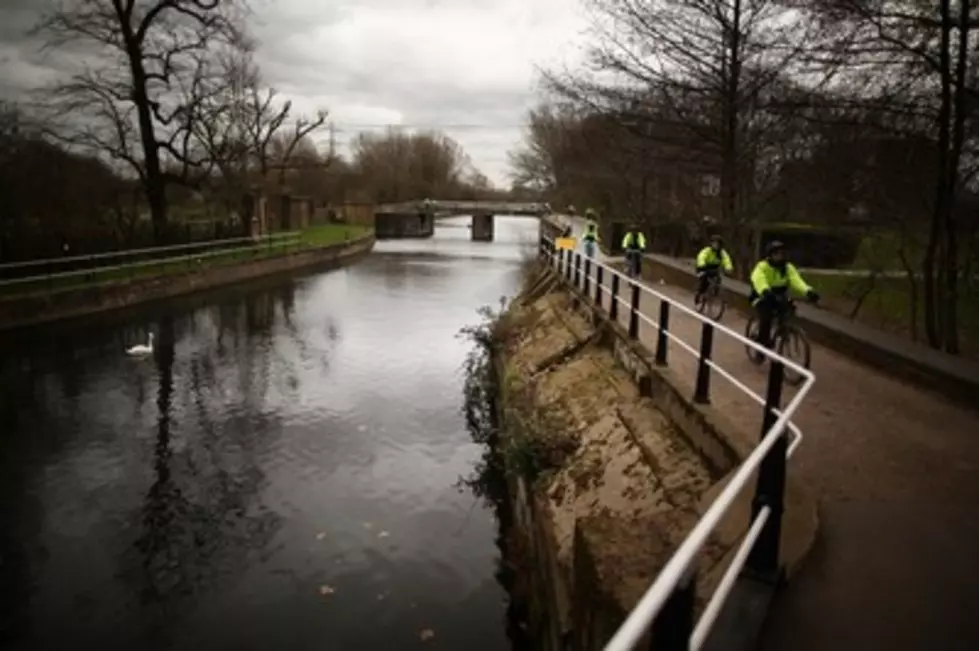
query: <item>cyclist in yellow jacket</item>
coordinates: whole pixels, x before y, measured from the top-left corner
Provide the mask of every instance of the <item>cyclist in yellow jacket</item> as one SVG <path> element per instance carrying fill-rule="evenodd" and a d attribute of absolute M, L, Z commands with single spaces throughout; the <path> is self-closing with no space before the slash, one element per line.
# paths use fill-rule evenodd
<path fill-rule="evenodd" d="M 729 276 L 733 271 L 733 263 L 728 253 L 723 247 L 723 241 L 720 235 L 715 234 L 711 236 L 709 245 L 703 248 L 699 253 L 696 259 L 696 268 L 698 279 L 698 283 L 695 298 L 695 304 L 699 304 L 712 279 L 717 277 L 721 270 Z"/>
<path fill-rule="evenodd" d="M 803 279 L 794 265 L 787 260 L 784 243 L 776 240 L 768 244 L 765 257 L 756 264 L 750 276 L 751 292 L 749 299 L 756 311 L 759 322 L 759 343 L 767 347 L 771 347 L 771 331 L 774 318 L 784 309 L 790 290 L 814 303 L 818 302 L 819 296 Z"/>
<path fill-rule="evenodd" d="M 635 224 L 624 236 L 622 242 L 622 248 L 624 251 L 629 275 L 633 277 L 639 277 L 641 274 L 641 262 L 642 256 L 646 248 L 646 238 Z"/>

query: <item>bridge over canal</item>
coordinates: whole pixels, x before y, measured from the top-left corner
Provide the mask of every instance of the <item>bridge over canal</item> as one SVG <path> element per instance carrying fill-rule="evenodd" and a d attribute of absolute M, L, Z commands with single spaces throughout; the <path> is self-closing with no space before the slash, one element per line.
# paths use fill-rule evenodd
<path fill-rule="evenodd" d="M 434 233 L 436 219 L 452 216 L 465 215 L 472 215 L 471 230 L 473 241 L 493 241 L 495 232 L 494 223 L 494 215 L 541 216 L 551 213 L 548 204 L 528 202 L 430 200 L 430 198 L 417 201 L 380 205 L 374 211 L 375 232 L 378 239 L 423 238 L 431 237 Z"/>
<path fill-rule="evenodd" d="M 804 438 L 774 477 L 777 487 L 779 472 L 802 479 L 818 499 L 819 534 L 807 561 L 789 583 L 772 594 L 743 587 L 760 577 L 734 568 L 734 589 L 720 611 L 706 612 L 699 626 L 688 611 L 683 577 L 692 564 L 699 544 L 683 545 L 606 651 L 628 649 L 638 632 L 663 625 L 677 627 L 664 649 L 694 649 L 709 641 L 712 624 L 725 628 L 736 612 L 743 622 L 753 604 L 769 614 L 755 648 L 770 651 L 977 649 L 979 645 L 979 427 L 979 364 L 951 359 L 908 342 L 893 344 L 882 332 L 872 339 L 847 320 L 802 307 L 799 314 L 813 338 L 813 368 L 816 379 L 802 401 L 786 399 L 786 408 Z M 602 255 L 590 264 L 578 253 L 552 260 L 568 283 L 608 312 L 614 303 L 617 320 L 652 352 L 669 343 L 669 370 L 706 403 L 704 408 L 740 423 L 759 424 L 758 400 L 766 396 L 766 375 L 747 360 L 742 342 L 720 332 L 705 343 L 706 326 L 686 307 L 692 305 L 692 276 L 674 273 L 650 257 L 652 275 L 635 290 L 624 277 L 612 282 L 614 261 Z M 763 539 L 782 501 L 755 501 L 755 518 L 770 504 L 769 518 L 753 533 Z M 730 309 L 723 321 L 732 333 L 744 332 L 745 316 Z M 771 536 L 764 555 L 749 541 L 750 554 L 739 561 L 756 568 L 760 554 L 772 561 Z M 543 220 L 552 237 L 563 226 Z M 855 359 L 856 347 L 872 348 Z M 770 451 L 762 465 L 775 462 Z M 579 233 L 581 220 L 571 220 Z M 663 338 L 661 324 L 671 333 Z M 664 303 L 674 308 L 664 315 Z"/>

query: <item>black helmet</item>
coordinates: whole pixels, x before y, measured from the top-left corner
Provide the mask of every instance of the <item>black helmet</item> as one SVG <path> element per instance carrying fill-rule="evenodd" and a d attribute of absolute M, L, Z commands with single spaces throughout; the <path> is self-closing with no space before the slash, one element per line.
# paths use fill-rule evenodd
<path fill-rule="evenodd" d="M 715 233 L 710 236 L 709 240 L 711 244 L 715 244 L 715 243 L 719 245 L 723 243 L 723 237 L 719 234 Z"/>
<path fill-rule="evenodd" d="M 778 240 L 774 240 L 769 242 L 766 248 L 766 254 L 770 256 L 775 253 L 779 251 L 783 251 L 785 247 L 784 243 Z"/>

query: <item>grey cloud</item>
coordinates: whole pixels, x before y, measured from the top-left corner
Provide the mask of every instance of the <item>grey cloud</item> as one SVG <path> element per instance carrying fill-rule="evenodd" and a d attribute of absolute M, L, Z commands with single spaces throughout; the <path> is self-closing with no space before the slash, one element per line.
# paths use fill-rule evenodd
<path fill-rule="evenodd" d="M 526 110 L 535 100 L 530 80 L 533 61 L 522 61 L 523 43 L 494 46 L 511 15 L 530 25 L 566 20 L 556 13 L 562 5 L 556 0 L 500 0 L 492 7 L 481 0 L 332 0 L 250 0 L 254 15 L 251 22 L 258 39 L 257 59 L 267 82 L 304 112 L 324 107 L 336 116 L 341 141 L 353 139 L 360 127 L 370 129 L 383 119 L 376 116 L 398 116 L 405 124 L 443 129 L 463 145 L 476 164 L 495 181 L 505 181 L 505 152 L 517 141 Z M 0 0 L 0 62 L 3 66 L 0 95 L 13 96 L 67 68 L 66 57 L 40 51 L 38 42 L 25 36 L 51 0 Z M 464 29 L 465 33 L 446 39 L 442 29 Z M 392 21 L 402 19 L 410 23 L 403 26 Z M 450 20 L 448 28 L 437 21 Z M 452 44 L 441 51 L 441 43 Z"/>

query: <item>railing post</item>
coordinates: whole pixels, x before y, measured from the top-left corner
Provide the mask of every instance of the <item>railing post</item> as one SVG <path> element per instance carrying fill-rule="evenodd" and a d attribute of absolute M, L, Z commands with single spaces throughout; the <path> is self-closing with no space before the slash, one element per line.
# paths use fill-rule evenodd
<path fill-rule="evenodd" d="M 668 337 L 670 309 L 670 304 L 666 299 L 661 299 L 660 303 L 658 335 L 655 359 L 657 364 L 661 366 L 667 366 Z"/>
<path fill-rule="evenodd" d="M 696 582 L 696 574 L 691 570 L 679 582 L 653 621 L 650 640 L 652 651 L 688 651 L 690 647 L 690 639 L 694 626 L 694 617 Z"/>
<path fill-rule="evenodd" d="M 639 331 L 639 313 L 640 287 L 638 283 L 631 282 L 632 289 L 631 300 L 630 317 L 629 321 L 628 334 L 631 339 L 637 339 Z"/>
<path fill-rule="evenodd" d="M 574 255 L 574 268 L 573 283 L 575 288 L 579 288 L 581 273 L 581 254 L 576 252 Z"/>
<path fill-rule="evenodd" d="M 702 327 L 701 343 L 694 399 L 696 403 L 706 404 L 710 402 L 709 394 L 710 392 L 710 367 L 708 363 L 711 358 L 714 327 L 710 321 L 704 320 Z"/>
<path fill-rule="evenodd" d="M 762 462 L 759 468 L 754 499 L 752 505 L 752 521 L 763 507 L 770 508 L 770 514 L 755 544 L 749 554 L 745 569 L 763 578 L 777 580 L 780 569 L 780 539 L 786 477 L 787 432 L 783 431 Z M 784 375 L 784 365 L 780 360 L 771 359 L 763 418 L 761 437 L 766 437 L 778 419 L 775 410 L 780 409 Z"/>
<path fill-rule="evenodd" d="M 600 308 L 602 305 L 603 274 L 604 268 L 599 263 L 596 267 L 596 276 L 595 299 L 596 306 Z"/>
<path fill-rule="evenodd" d="M 615 273 L 612 274 L 611 293 L 610 312 L 609 312 L 611 320 L 617 323 L 618 319 L 620 276 Z"/>
<path fill-rule="evenodd" d="M 586 296 L 589 294 L 590 284 L 591 260 L 587 256 L 584 260 L 583 290 L 583 292 Z"/>
<path fill-rule="evenodd" d="M 564 249 L 557 249 L 557 267 L 556 271 L 559 276 L 564 273 Z"/>

